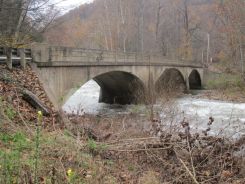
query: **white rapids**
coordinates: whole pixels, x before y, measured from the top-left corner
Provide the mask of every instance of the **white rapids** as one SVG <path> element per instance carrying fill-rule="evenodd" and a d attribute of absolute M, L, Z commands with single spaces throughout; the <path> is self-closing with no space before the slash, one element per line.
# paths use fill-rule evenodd
<path fill-rule="evenodd" d="M 196 131 L 202 131 L 207 129 L 207 123 L 210 117 L 214 117 L 214 122 L 211 127 L 211 131 L 209 133 L 212 135 L 223 135 L 228 138 L 238 138 L 245 135 L 245 103 L 234 103 L 222 101 L 203 99 L 198 99 L 190 97 L 182 97 L 184 98 L 177 99 L 172 107 L 164 108 L 159 104 L 158 104 L 153 107 L 159 111 L 159 115 L 163 122 L 179 122 L 185 118 L 190 124 L 192 129 Z M 106 115 L 127 114 L 133 111 L 137 111 L 140 115 L 146 113 L 148 107 L 141 105 L 129 105 L 125 106 L 119 105 L 111 105 L 102 103 L 98 103 L 99 98 L 99 94 L 100 88 L 95 81 L 91 80 L 81 87 L 66 103 L 62 109 L 68 113 L 77 114 L 81 114 L 85 113 L 87 114 L 102 115 Z"/>

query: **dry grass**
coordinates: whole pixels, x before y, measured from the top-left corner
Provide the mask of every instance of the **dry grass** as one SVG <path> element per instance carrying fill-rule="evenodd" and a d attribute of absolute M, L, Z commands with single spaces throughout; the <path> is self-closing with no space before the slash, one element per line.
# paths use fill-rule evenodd
<path fill-rule="evenodd" d="M 139 178 L 139 184 L 160 184 L 159 174 L 153 171 L 148 171 L 144 173 L 143 173 L 142 177 Z"/>

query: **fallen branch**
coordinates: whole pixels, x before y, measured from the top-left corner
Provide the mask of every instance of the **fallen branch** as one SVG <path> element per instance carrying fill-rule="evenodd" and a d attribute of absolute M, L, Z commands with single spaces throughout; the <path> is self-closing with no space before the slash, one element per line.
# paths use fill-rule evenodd
<path fill-rule="evenodd" d="M 172 147 L 160 148 L 151 148 L 137 149 L 132 150 L 128 149 L 127 151 L 127 149 L 123 150 L 117 149 L 119 150 L 115 149 L 108 149 L 108 151 L 123 152 L 136 152 L 140 151 L 155 150 L 167 150 L 173 147 L 171 146 Z"/>
<path fill-rule="evenodd" d="M 195 177 L 191 172 L 184 162 L 178 155 L 176 151 L 174 149 L 174 151 L 176 155 L 176 156 L 186 170 L 189 175 L 190 175 L 194 182 L 194 183 L 199 184 L 199 183 L 196 179 Z"/>
<path fill-rule="evenodd" d="M 50 114 L 50 113 L 47 107 L 45 107 L 45 105 L 41 102 L 37 96 L 30 91 L 29 90 L 26 90 L 22 91 L 23 95 L 23 99 L 27 102 L 33 107 L 38 110 L 42 111 L 43 115 L 45 116 L 49 116 Z"/>

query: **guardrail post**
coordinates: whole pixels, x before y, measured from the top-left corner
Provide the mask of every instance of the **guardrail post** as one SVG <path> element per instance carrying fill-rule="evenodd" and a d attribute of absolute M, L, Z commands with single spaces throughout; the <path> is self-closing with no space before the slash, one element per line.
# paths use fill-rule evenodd
<path fill-rule="evenodd" d="M 0 48 L 0 56 L 3 56 L 4 54 L 4 48 Z"/>
<path fill-rule="evenodd" d="M 12 70 L 12 65 L 13 67 L 12 60 L 12 48 L 11 47 L 7 47 L 6 50 L 6 62 L 9 69 Z"/>
<path fill-rule="evenodd" d="M 26 49 L 23 48 L 19 49 L 20 57 L 20 63 L 22 68 L 25 69 L 26 69 L 26 61 L 25 50 Z"/>
<path fill-rule="evenodd" d="M 51 45 L 48 50 L 48 62 L 52 62 L 52 50 Z"/>

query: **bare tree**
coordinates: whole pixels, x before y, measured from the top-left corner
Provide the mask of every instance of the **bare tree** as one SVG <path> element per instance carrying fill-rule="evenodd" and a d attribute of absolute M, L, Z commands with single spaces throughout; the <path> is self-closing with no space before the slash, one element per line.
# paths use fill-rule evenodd
<path fill-rule="evenodd" d="M 139 47 L 138 51 L 144 52 L 144 9 L 145 4 L 144 0 L 140 0 L 139 3 L 140 3 L 139 6 L 139 33 L 138 31 L 139 37 Z"/>
<path fill-rule="evenodd" d="M 156 42 L 157 42 L 159 30 L 160 18 L 160 14 L 163 7 L 161 4 L 161 0 L 158 0 L 157 6 L 156 21 L 156 25 L 155 36 Z"/>
<path fill-rule="evenodd" d="M 7 64 L 9 69 L 12 69 L 12 60 L 11 58 L 12 48 L 18 48 L 23 46 L 29 44 L 40 37 L 40 33 L 44 32 L 58 14 L 58 11 L 55 10 L 55 5 L 51 4 L 51 0 L 1 0 L 0 3 L 0 46 L 6 48 Z"/>
<path fill-rule="evenodd" d="M 104 0 L 104 8 L 105 12 L 106 24 L 107 26 L 106 27 L 108 28 L 110 44 L 110 50 L 114 49 L 113 48 L 113 44 L 112 33 L 111 22 L 109 18 L 110 15 L 109 14 L 110 10 L 109 12 L 108 1 L 109 0 Z"/>
<path fill-rule="evenodd" d="M 127 25 L 126 18 L 127 8 L 126 1 L 124 1 L 124 5 L 122 1 L 123 0 L 119 0 L 119 9 L 121 21 L 121 27 L 122 27 L 121 29 L 123 33 L 122 32 L 123 47 L 123 51 L 126 52 L 126 48 L 127 36 L 127 30 L 125 29 L 127 29 L 126 25 L 127 27 L 126 23 Z"/>

